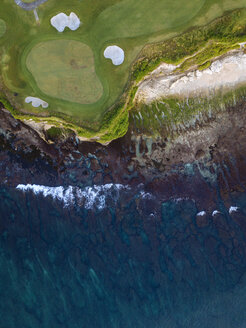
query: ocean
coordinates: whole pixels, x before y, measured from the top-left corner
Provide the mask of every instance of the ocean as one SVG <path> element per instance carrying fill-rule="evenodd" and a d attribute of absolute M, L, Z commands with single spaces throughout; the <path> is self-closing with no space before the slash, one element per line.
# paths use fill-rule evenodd
<path fill-rule="evenodd" d="M 64 327 L 69 328 L 170 328 L 193 327 L 206 328 L 210 327 L 239 328 L 246 326 L 246 256 L 246 193 L 243 189 L 239 191 L 231 191 L 227 198 L 222 197 L 217 185 L 210 186 L 210 195 L 200 190 L 202 196 L 200 201 L 191 197 L 192 181 L 187 188 L 187 195 L 182 197 L 170 191 L 170 199 L 159 188 L 157 192 L 148 190 L 144 184 L 132 185 L 112 183 L 86 186 L 33 184 L 24 182 L 11 187 L 6 183 L 2 183 L 0 189 L 0 328 Z M 212 197 L 212 208 L 206 201 Z"/>

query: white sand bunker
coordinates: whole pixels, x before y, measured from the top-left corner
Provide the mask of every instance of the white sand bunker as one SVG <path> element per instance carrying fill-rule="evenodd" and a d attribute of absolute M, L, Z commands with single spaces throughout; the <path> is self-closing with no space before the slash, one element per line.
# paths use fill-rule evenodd
<path fill-rule="evenodd" d="M 79 18 L 78 17 L 75 13 L 71 12 L 69 16 L 63 13 L 60 13 L 53 17 L 52 17 L 50 21 L 52 26 L 58 30 L 56 31 L 63 32 L 65 28 L 66 27 L 67 27 L 73 31 L 78 29 L 81 23 Z"/>
<path fill-rule="evenodd" d="M 115 45 L 113 46 L 109 46 L 105 49 L 104 53 L 104 57 L 112 60 L 112 63 L 117 66 L 122 64 L 124 61 L 124 51 L 119 47 Z"/>
<path fill-rule="evenodd" d="M 25 100 L 26 103 L 32 103 L 32 106 L 36 108 L 40 106 L 42 106 L 42 108 L 47 108 L 49 106 L 47 102 L 44 101 L 39 98 L 33 97 L 26 97 Z"/>

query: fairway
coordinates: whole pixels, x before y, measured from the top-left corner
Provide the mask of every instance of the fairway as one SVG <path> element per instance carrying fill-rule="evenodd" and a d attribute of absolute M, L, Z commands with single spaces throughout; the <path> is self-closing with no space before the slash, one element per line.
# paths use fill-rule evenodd
<path fill-rule="evenodd" d="M 189 28 L 205 24 L 229 10 L 246 6 L 245 0 L 144 0 L 140 1 L 132 0 L 48 0 L 36 9 L 36 17 L 32 11 L 27 11 L 17 6 L 14 0 L 3 0 L 0 4 L 0 52 L 1 56 L 0 67 L 3 88 L 2 93 L 6 95 L 14 108 L 26 114 L 35 115 L 51 116 L 57 120 L 62 119 L 96 135 L 103 125 L 106 126 L 105 120 L 111 120 L 115 108 L 119 108 L 124 102 L 132 65 L 142 50 L 147 44 L 151 44 L 168 39 L 185 31 Z M 69 16 L 72 11 L 77 16 L 81 23 L 77 30 L 71 30 L 66 27 L 63 32 L 58 32 L 51 24 L 51 18 L 61 13 Z M 35 108 L 31 104 L 25 102 L 26 97 L 37 97 L 50 105 L 45 110 L 40 107 Z M 121 49 L 119 55 L 115 58 L 107 54 L 109 49 Z M 28 0 L 24 2 L 33 2 Z"/>
<path fill-rule="evenodd" d="M 176 28 L 186 23 L 196 15 L 206 1 L 204 0 L 194 0 L 190 1 L 184 0 L 165 0 L 161 1 L 145 0 L 140 1 L 132 0 L 124 0 L 104 10 L 99 16 L 97 20 L 98 29 L 103 26 L 103 33 L 107 32 L 107 38 L 132 37 L 148 34 L 175 27 Z"/>
<path fill-rule="evenodd" d="M 54 40 L 40 43 L 33 47 L 27 58 L 26 63 L 27 67 L 32 74 L 36 82 L 38 87 L 43 93 L 52 97 L 72 102 L 83 104 L 93 103 L 99 100 L 103 93 L 103 88 L 95 72 L 94 61 L 92 50 L 86 45 L 80 42 L 71 40 Z"/>
<path fill-rule="evenodd" d="M 0 19 L 0 37 L 1 37 L 5 34 L 6 30 L 6 24 L 4 20 Z"/>

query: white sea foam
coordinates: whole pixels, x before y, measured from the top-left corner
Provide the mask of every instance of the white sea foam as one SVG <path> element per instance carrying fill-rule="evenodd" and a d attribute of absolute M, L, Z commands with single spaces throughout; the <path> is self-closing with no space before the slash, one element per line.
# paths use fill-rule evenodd
<path fill-rule="evenodd" d="M 124 61 L 124 51 L 119 47 L 115 45 L 113 46 L 109 46 L 105 49 L 104 53 L 104 57 L 112 60 L 112 63 L 117 66 L 122 64 Z"/>
<path fill-rule="evenodd" d="M 48 103 L 39 98 L 35 97 L 34 97 L 28 96 L 30 97 L 26 97 L 25 100 L 26 103 L 32 103 L 32 106 L 36 108 L 40 106 L 44 107 L 42 108 L 47 108 L 49 106 Z"/>
<path fill-rule="evenodd" d="M 222 213 L 217 210 L 214 210 L 212 213 L 212 215 L 213 217 L 217 215 L 218 214 Z"/>
<path fill-rule="evenodd" d="M 200 211 L 202 212 L 197 213 L 197 216 L 205 216 L 206 214 L 206 212 L 204 211 Z"/>
<path fill-rule="evenodd" d="M 69 16 L 63 13 L 60 13 L 53 17 L 52 17 L 50 21 L 52 26 L 57 29 L 58 32 L 63 32 L 65 28 L 66 27 L 67 27 L 73 31 L 78 29 L 81 23 L 79 18 L 78 17 L 75 13 L 71 12 Z"/>
<path fill-rule="evenodd" d="M 233 206 L 232 205 L 229 209 L 229 214 L 233 214 L 231 213 L 236 212 L 239 210 L 239 207 Z"/>
<path fill-rule="evenodd" d="M 70 186 L 66 188 L 60 186 L 56 187 L 52 187 L 40 185 L 30 184 L 19 184 L 16 188 L 24 192 L 32 192 L 36 195 L 42 195 L 45 197 L 49 196 L 56 200 L 62 201 L 65 207 L 71 206 L 75 204 L 82 206 L 87 209 L 97 208 L 99 211 L 105 208 L 107 200 L 111 199 L 116 202 L 119 199 L 121 190 L 130 190 L 130 187 L 128 185 L 116 184 L 111 183 L 111 184 L 88 186 L 83 189 L 76 187 Z"/>
<path fill-rule="evenodd" d="M 149 200 L 154 198 L 154 197 L 151 193 L 143 191 L 141 191 L 140 194 L 141 198 L 144 199 L 149 199 Z"/>
<path fill-rule="evenodd" d="M 191 198 L 187 197 L 181 197 L 177 198 L 173 198 L 173 200 L 174 202 L 179 203 L 185 201 L 190 201 L 194 203 L 195 203 L 195 200 Z"/>

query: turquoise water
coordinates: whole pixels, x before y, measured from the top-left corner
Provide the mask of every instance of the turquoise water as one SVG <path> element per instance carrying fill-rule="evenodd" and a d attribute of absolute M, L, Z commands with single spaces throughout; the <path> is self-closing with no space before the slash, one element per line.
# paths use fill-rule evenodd
<path fill-rule="evenodd" d="M 118 327 L 150 328 L 210 327 L 237 328 L 246 326 L 246 282 L 245 278 L 246 260 L 246 214 L 245 210 L 246 196 L 244 192 L 230 195 L 230 205 L 225 205 L 219 198 L 216 200 L 218 213 L 204 207 L 204 214 L 199 210 L 195 201 L 188 198 L 163 200 L 162 194 L 144 194 L 143 187 L 114 189 L 114 185 L 102 190 L 95 197 L 104 197 L 104 202 L 96 201 L 89 207 L 82 189 L 78 197 L 73 189 L 74 198 L 69 197 L 70 203 L 65 203 L 61 197 L 52 197 L 52 193 L 35 193 L 31 190 L 19 190 L 2 186 L 0 190 L 0 328 L 20 327 L 24 328 L 47 327 L 85 328 Z M 66 187 L 63 195 L 70 188 Z"/>

